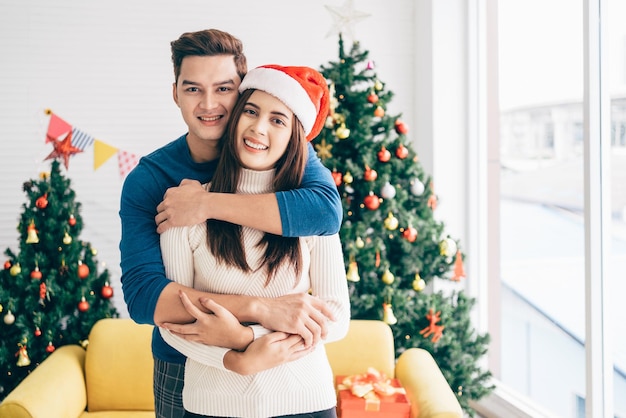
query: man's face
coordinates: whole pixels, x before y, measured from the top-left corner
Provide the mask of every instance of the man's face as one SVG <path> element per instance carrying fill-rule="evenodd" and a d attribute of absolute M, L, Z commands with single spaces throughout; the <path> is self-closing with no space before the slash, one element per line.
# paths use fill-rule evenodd
<path fill-rule="evenodd" d="M 221 55 L 217 56 L 188 56 L 183 59 L 179 78 L 173 89 L 174 100 L 181 110 L 183 118 L 189 129 L 188 140 L 190 146 L 205 143 L 214 146 L 223 134 L 238 96 L 238 88 L 241 80 L 237 72 L 233 57 L 229 55 Z"/>

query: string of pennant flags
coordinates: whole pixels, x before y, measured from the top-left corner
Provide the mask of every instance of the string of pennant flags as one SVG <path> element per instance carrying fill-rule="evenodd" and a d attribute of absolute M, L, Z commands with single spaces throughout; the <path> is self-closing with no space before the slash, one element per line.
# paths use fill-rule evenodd
<path fill-rule="evenodd" d="M 118 166 L 120 177 L 125 178 L 128 173 L 138 164 L 139 158 L 136 154 L 121 149 L 104 142 L 70 124 L 51 111 L 50 109 L 46 109 L 45 113 L 50 116 L 45 142 L 53 144 L 54 149 L 46 159 L 57 158 L 62 158 L 66 169 L 69 169 L 69 158 L 74 155 L 84 151 L 90 147 L 93 147 L 93 163 L 94 171 L 98 169 L 111 158 L 117 154 Z"/>

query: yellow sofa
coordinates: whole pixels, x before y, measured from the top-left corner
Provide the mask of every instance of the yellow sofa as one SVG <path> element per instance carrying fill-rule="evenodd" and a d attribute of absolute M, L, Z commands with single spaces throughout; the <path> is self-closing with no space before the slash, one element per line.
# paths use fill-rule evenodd
<path fill-rule="evenodd" d="M 12 391 L 0 405 L 0 418 L 154 418 L 152 388 L 153 366 L 150 345 L 152 327 L 148 325 L 139 325 L 128 319 L 103 319 L 95 324 L 90 334 L 87 350 L 77 345 L 68 345 L 59 348 L 52 354 Z M 348 375 L 362 373 L 369 367 L 374 367 L 391 377 L 397 377 L 406 389 L 411 405 L 411 418 L 462 418 L 462 412 L 459 404 L 429 352 L 419 349 L 411 349 L 402 354 L 396 363 L 394 359 L 393 339 L 390 327 L 381 321 L 352 320 L 348 336 L 343 340 L 325 345 L 335 375 Z"/>

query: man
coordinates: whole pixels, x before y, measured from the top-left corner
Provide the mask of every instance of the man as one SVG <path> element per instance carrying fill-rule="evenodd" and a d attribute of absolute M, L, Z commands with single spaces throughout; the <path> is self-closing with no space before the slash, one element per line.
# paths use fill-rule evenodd
<path fill-rule="evenodd" d="M 231 312 L 239 322 L 256 322 L 270 329 L 301 335 L 306 345 L 311 346 L 324 337 L 326 330 L 325 321 L 333 317 L 319 300 L 307 294 L 290 295 L 275 300 L 232 295 L 209 294 L 174 283 L 166 277 L 160 251 L 158 235 L 169 227 L 196 224 L 209 218 L 222 220 L 286 236 L 331 235 L 339 230 L 342 212 L 339 196 L 329 171 L 321 163 L 309 144 L 309 156 L 301 189 L 264 195 L 249 195 L 208 193 L 200 186 L 211 179 L 219 154 L 219 143 L 238 95 L 237 89 L 248 68 L 241 42 L 229 34 L 215 29 L 184 34 L 171 43 L 174 72 L 173 97 L 188 127 L 188 133 L 141 159 L 138 165 L 127 177 L 122 192 L 120 208 L 122 235 L 120 244 L 123 293 L 130 315 L 136 322 L 153 324 L 178 323 L 178 328 L 168 324 L 169 329 L 180 333 L 190 340 L 237 349 L 245 348 L 253 339 L 252 331 L 233 332 Z M 153 337 L 155 409 L 157 418 L 183 416 L 181 396 L 185 358 L 162 340 L 156 328 Z"/>

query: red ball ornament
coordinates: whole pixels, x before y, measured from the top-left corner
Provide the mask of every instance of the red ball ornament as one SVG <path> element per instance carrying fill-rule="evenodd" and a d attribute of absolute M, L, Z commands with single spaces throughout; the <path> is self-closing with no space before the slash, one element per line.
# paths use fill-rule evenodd
<path fill-rule="evenodd" d="M 51 343 L 53 342 L 49 342 L 46 348 L 46 352 L 49 353 L 51 353 L 55 351 L 55 346 Z"/>
<path fill-rule="evenodd" d="M 378 97 L 375 93 L 371 93 L 367 98 L 368 102 L 372 103 L 376 103 L 377 102 L 379 98 Z"/>
<path fill-rule="evenodd" d="M 333 172 L 331 174 L 337 187 L 338 187 L 342 184 L 343 178 L 343 177 L 342 173 L 338 172 L 335 170 L 333 170 Z"/>
<path fill-rule="evenodd" d="M 375 110 L 374 111 L 374 116 L 377 117 L 381 117 L 381 118 L 385 115 L 385 111 L 381 106 L 377 106 Z"/>
<path fill-rule="evenodd" d="M 370 192 L 369 195 L 364 198 L 364 204 L 367 209 L 372 210 L 377 210 L 380 205 L 380 200 L 378 196 L 377 196 L 372 192 Z"/>
<path fill-rule="evenodd" d="M 409 152 L 407 148 L 402 144 L 400 144 L 395 153 L 396 155 L 399 159 L 403 159 L 407 157 Z"/>
<path fill-rule="evenodd" d="M 34 332 L 34 334 L 37 338 L 38 337 L 42 335 L 42 332 L 40 328 L 38 327 L 37 326 Z"/>
<path fill-rule="evenodd" d="M 396 120 L 395 124 L 395 129 L 398 134 L 407 134 L 408 132 L 408 126 L 403 122 L 399 120 Z"/>
<path fill-rule="evenodd" d="M 81 312 L 86 312 L 89 308 L 90 305 L 89 304 L 83 296 L 81 300 L 78 304 L 78 310 Z"/>
<path fill-rule="evenodd" d="M 107 283 L 105 283 L 101 290 L 101 296 L 105 299 L 110 299 L 113 295 L 113 288 Z"/>
<path fill-rule="evenodd" d="M 76 224 L 76 219 L 73 214 L 71 214 L 68 220 L 68 224 L 71 226 L 75 226 Z"/>
<path fill-rule="evenodd" d="M 42 276 L 42 274 L 38 267 L 35 267 L 35 269 L 31 271 L 30 276 L 32 279 L 41 280 Z"/>
<path fill-rule="evenodd" d="M 37 199 L 35 203 L 38 209 L 44 209 L 46 208 L 48 204 L 47 193 L 45 193 L 45 194 Z"/>
<path fill-rule="evenodd" d="M 389 161 L 391 157 L 391 153 L 383 146 L 379 152 L 377 154 L 378 160 L 381 162 L 387 162 Z"/>
<path fill-rule="evenodd" d="M 84 279 L 88 277 L 89 273 L 89 269 L 88 266 L 79 262 L 78 271 L 78 276 L 80 279 Z"/>
<path fill-rule="evenodd" d="M 404 239 L 412 243 L 417 239 L 418 234 L 417 230 L 414 227 L 410 226 L 404 230 L 402 234 Z"/>
<path fill-rule="evenodd" d="M 364 173 L 364 179 L 367 181 L 375 181 L 378 175 L 376 171 L 366 166 L 366 169 Z"/>
<path fill-rule="evenodd" d="M 7 260 L 8 261 L 5 261 L 4 265 L 4 269 L 7 270 L 11 268 L 12 266 L 12 265 L 11 261 Z"/>

